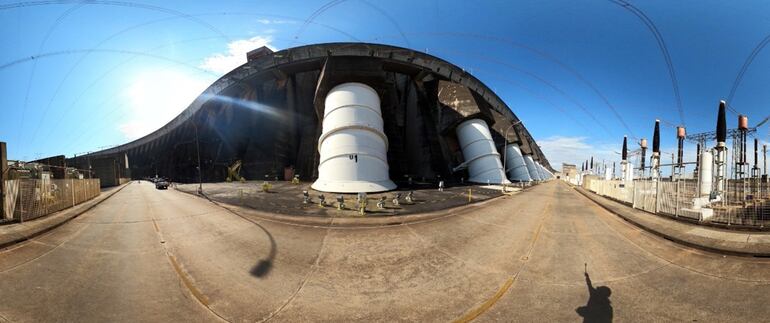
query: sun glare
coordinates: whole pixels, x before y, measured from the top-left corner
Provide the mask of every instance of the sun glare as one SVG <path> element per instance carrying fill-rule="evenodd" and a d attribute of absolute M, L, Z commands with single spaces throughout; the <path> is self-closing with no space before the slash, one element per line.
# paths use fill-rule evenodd
<path fill-rule="evenodd" d="M 119 129 L 127 139 L 135 139 L 150 133 L 166 124 L 192 103 L 195 98 L 202 93 L 211 82 L 208 77 L 172 70 L 162 71 L 142 71 L 135 75 L 132 82 L 123 92 L 127 103 L 125 122 L 120 124 Z"/>

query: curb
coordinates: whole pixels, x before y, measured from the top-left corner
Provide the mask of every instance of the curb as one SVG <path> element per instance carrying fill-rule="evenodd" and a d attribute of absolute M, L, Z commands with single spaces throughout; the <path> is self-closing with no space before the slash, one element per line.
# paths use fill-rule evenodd
<path fill-rule="evenodd" d="M 73 215 L 69 216 L 65 216 L 63 220 L 54 223 L 39 230 L 34 230 L 34 232 L 27 234 L 22 234 L 18 237 L 4 242 L 0 242 L 0 251 L 19 243 L 23 242 L 41 235 L 59 227 L 78 217 L 84 213 L 89 211 L 122 190 L 132 183 L 130 181 L 107 195 L 103 198 L 86 207 L 81 210 L 75 211 Z M 70 209 L 66 209 L 55 213 L 66 212 Z M 46 215 L 51 217 L 52 214 Z M 71 208 L 77 207 L 75 205 Z"/>
<path fill-rule="evenodd" d="M 474 207 L 478 207 L 503 200 L 503 198 L 517 195 L 530 189 L 535 185 L 523 189 L 516 194 L 512 195 L 502 195 L 485 200 L 441 210 L 414 214 L 381 216 L 375 217 L 340 217 L 296 216 L 269 213 L 249 208 L 216 201 L 204 194 L 200 195 L 194 192 L 190 192 L 174 189 L 176 191 L 204 199 L 231 212 L 236 213 L 241 216 L 252 216 L 262 220 L 285 224 L 321 228 L 371 228 L 404 225 L 432 221 L 446 217 L 466 213 L 472 211 Z"/>
<path fill-rule="evenodd" d="M 619 213 L 602 203 L 593 196 L 593 194 L 580 188 L 571 187 L 576 191 L 594 203 L 611 213 L 639 228 L 657 236 L 676 243 L 689 247 L 709 252 L 728 255 L 746 257 L 758 257 L 763 258 L 770 257 L 770 252 L 748 252 L 739 250 L 715 247 L 697 243 L 672 235 L 656 230 L 651 227 L 629 217 Z"/>

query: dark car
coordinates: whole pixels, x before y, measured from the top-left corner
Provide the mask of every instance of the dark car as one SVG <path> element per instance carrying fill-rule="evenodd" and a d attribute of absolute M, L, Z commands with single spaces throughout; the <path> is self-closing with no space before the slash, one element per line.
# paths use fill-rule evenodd
<path fill-rule="evenodd" d="M 167 189 L 169 186 L 169 184 L 166 180 L 160 179 L 155 182 L 156 189 Z"/>

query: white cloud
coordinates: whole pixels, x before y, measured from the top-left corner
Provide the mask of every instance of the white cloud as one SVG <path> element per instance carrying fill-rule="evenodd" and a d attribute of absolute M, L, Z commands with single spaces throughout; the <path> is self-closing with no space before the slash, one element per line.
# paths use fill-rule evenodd
<path fill-rule="evenodd" d="M 228 49 L 227 53 L 218 53 L 205 58 L 203 62 L 200 66 L 203 69 L 222 74 L 229 72 L 242 64 L 246 63 L 246 53 L 259 47 L 266 46 L 272 50 L 276 50 L 272 45 L 272 36 L 257 36 L 247 39 L 235 40 L 227 44 Z"/>
<path fill-rule="evenodd" d="M 266 19 L 262 18 L 264 19 L 257 19 L 258 23 L 267 25 L 274 24 L 293 24 L 297 23 L 296 21 L 279 19 Z"/>
<path fill-rule="evenodd" d="M 123 99 L 127 104 L 127 114 L 124 122 L 118 125 L 118 130 L 129 140 L 137 139 L 154 131 L 166 124 L 188 107 L 191 102 L 207 88 L 212 81 L 209 77 L 192 76 L 178 71 L 168 70 L 141 72 L 134 76 L 134 80 L 122 93 Z"/>
<path fill-rule="evenodd" d="M 574 164 L 580 168 L 580 164 L 593 156 L 595 163 L 601 163 L 603 160 L 609 163 L 620 160 L 620 156 L 617 152 L 621 150 L 620 144 L 616 146 L 603 144 L 598 146 L 590 144 L 586 141 L 587 137 L 574 137 L 554 136 L 536 141 L 550 163 L 555 169 L 560 170 L 563 163 Z M 634 148 L 629 146 L 629 150 Z M 634 144 L 629 142 L 630 145 Z"/>

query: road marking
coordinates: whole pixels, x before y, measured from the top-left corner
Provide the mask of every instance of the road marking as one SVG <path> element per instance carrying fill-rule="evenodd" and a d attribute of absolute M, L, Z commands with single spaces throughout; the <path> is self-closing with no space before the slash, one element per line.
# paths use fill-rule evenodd
<path fill-rule="evenodd" d="M 540 222 L 535 234 L 534 234 L 527 253 L 525 257 L 527 260 L 531 255 L 533 251 L 534 247 L 534 246 L 539 237 L 540 233 L 542 230 L 546 217 L 542 217 Z M 544 208 L 540 215 L 542 216 L 546 214 L 546 212 L 550 210 L 551 204 L 547 204 Z"/>
<path fill-rule="evenodd" d="M 466 323 L 472 321 L 493 306 L 497 301 L 503 297 L 520 275 L 533 252 L 535 244 L 539 237 L 546 220 L 549 217 L 547 213 L 551 207 L 551 203 L 545 205 L 545 206 L 540 214 L 541 219 L 537 229 L 535 232 L 531 241 L 526 255 L 520 259 L 525 262 L 514 275 L 507 280 L 494 296 L 493 296 L 478 307 L 472 310 L 461 317 L 453 321 L 456 323 Z"/>
<path fill-rule="evenodd" d="M 480 306 L 473 310 L 467 313 L 458 319 L 453 322 L 457 323 L 465 323 L 469 322 L 473 320 L 490 308 L 509 290 L 513 283 L 515 277 L 511 277 L 505 282 L 493 297 L 489 299 Z"/>
<path fill-rule="evenodd" d="M 192 282 L 189 276 L 184 272 L 174 256 L 169 253 L 168 257 L 174 269 L 184 284 L 195 298 L 203 305 L 208 308 L 209 306 L 209 302 L 207 298 L 203 295 L 201 291 L 197 289 Z"/>
<path fill-rule="evenodd" d="M 173 254 L 169 251 L 169 247 L 164 243 L 166 242 L 156 220 L 157 219 L 150 215 L 151 221 L 152 221 L 161 245 L 161 249 L 166 255 L 174 270 L 174 271 L 187 289 L 198 302 L 202 305 L 213 315 L 225 322 L 231 322 L 210 307 L 209 300 L 194 284 L 191 276 L 184 271 L 180 263 Z M 152 204 L 148 203 L 146 212 L 153 214 L 154 210 Z"/>

